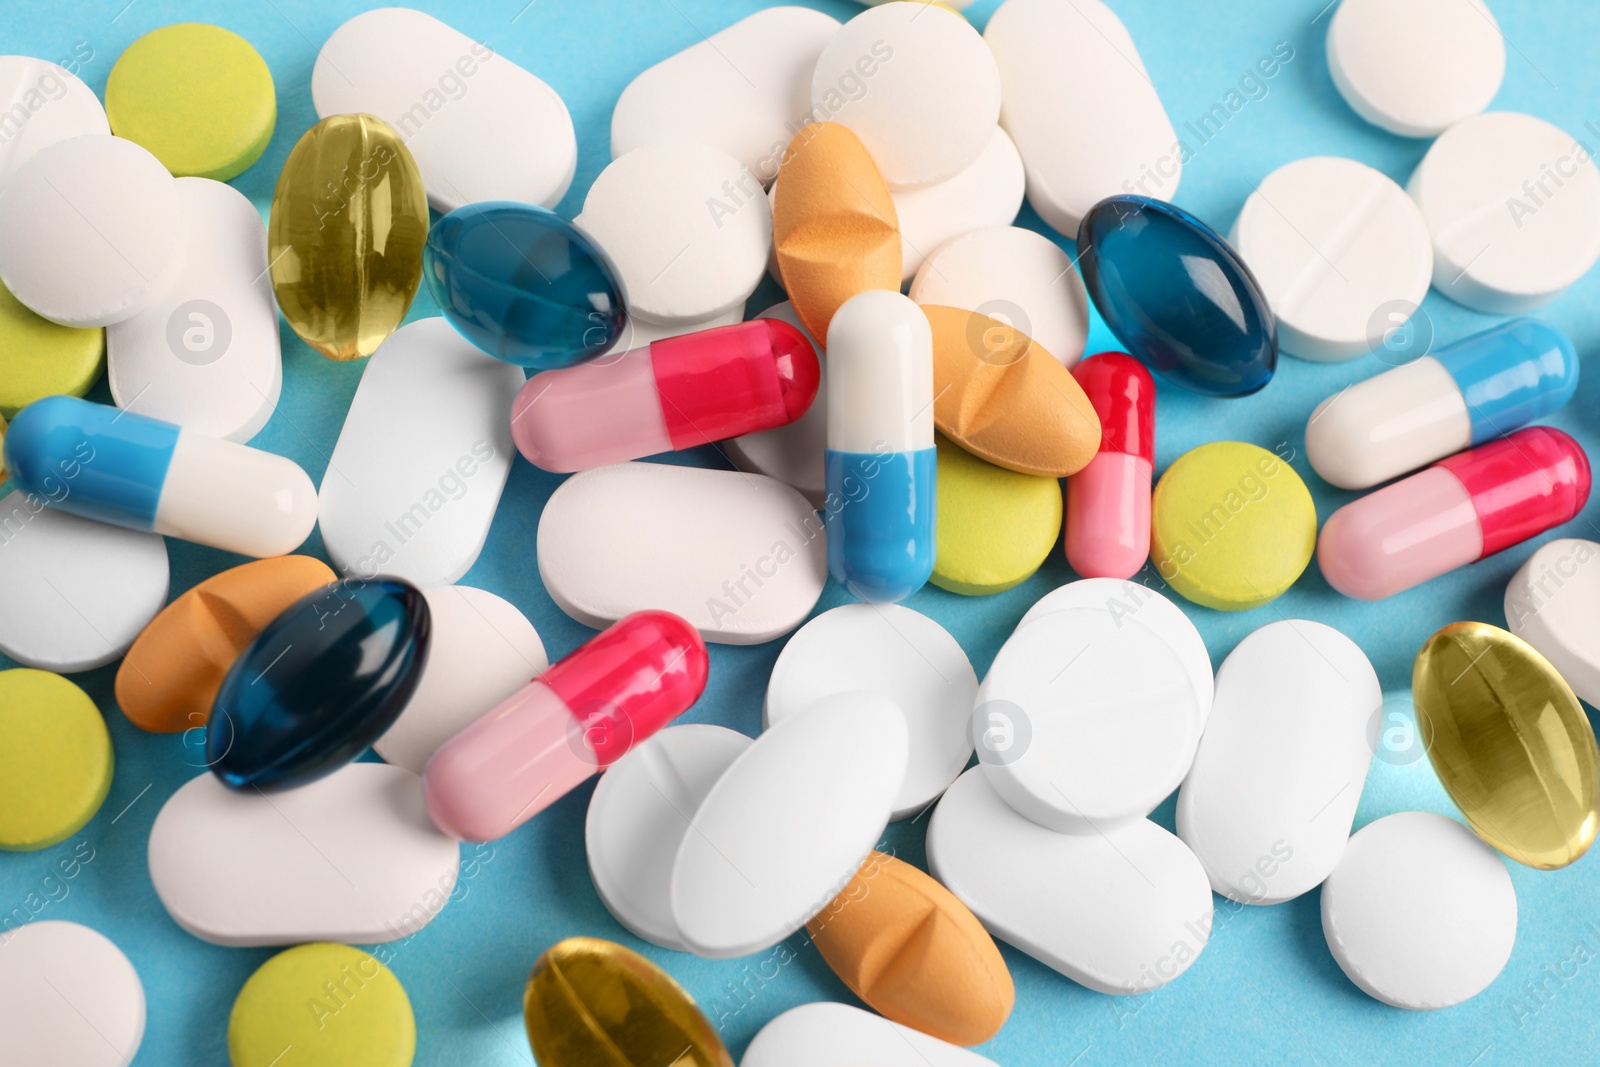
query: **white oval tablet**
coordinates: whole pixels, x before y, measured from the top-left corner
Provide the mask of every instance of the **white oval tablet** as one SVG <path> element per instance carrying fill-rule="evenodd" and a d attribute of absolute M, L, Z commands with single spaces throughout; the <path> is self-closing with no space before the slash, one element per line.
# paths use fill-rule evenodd
<path fill-rule="evenodd" d="M 1513 576 L 1504 595 L 1504 609 L 1509 631 L 1529 643 L 1549 661 L 1579 697 L 1591 705 L 1600 705 L 1600 544 L 1587 540 L 1564 538 L 1544 543 Z"/>
<path fill-rule="evenodd" d="M 56 511 L 41 498 L 16 490 L 0 500 L 0 650 L 23 666 L 69 674 L 101 667 L 118 659 L 165 604 L 169 587 L 169 566 L 165 542 L 160 535 L 117 527 Z M 71 480 L 64 477 L 54 483 L 63 495 L 71 491 Z"/>
<path fill-rule="evenodd" d="M 119 948 L 99 932 L 76 923 L 50 920 L 29 922 L 0 935 L 0 1062 L 15 1067 L 125 1067 L 133 1062 L 141 1044 L 146 1024 L 146 1001 L 143 986 L 132 964 Z"/>
<path fill-rule="evenodd" d="M 1018 227 L 1000 224 L 966 232 L 937 247 L 919 269 L 908 293 L 919 304 L 962 308 L 1007 323 L 1036 342 L 1069 369 L 1083 356 L 1088 327 L 1088 295 L 1071 257 L 1046 236 Z"/>
<path fill-rule="evenodd" d="M 790 1009 L 769 1021 L 749 1044 L 739 1067 L 859 1067 L 864 1063 L 876 1067 L 999 1067 L 990 1059 L 853 1006 L 831 1002 L 815 1002 Z"/>
<path fill-rule="evenodd" d="M 926 839 L 930 871 L 974 912 L 989 932 L 1086 987 L 1108 994 L 1134 994 L 1160 987 L 1184 972 L 1207 944 L 1212 918 L 1212 897 L 1203 868 L 1182 841 L 1147 819 L 1139 819 L 1104 833 L 1060 834 L 1029 821 L 1006 804 L 990 786 L 980 768 L 972 768 L 952 785 L 934 810 Z"/>
<path fill-rule="evenodd" d="M 468 342 L 441 317 L 413 321 L 395 332 L 367 362 L 319 490 L 319 526 L 330 559 L 342 573 L 369 577 L 378 573 L 400 576 L 424 588 L 455 583 L 473 566 L 483 546 L 514 456 L 509 420 L 512 401 L 526 379 L 521 368 L 492 358 Z"/>
<path fill-rule="evenodd" d="M 825 507 L 825 470 L 827 394 L 826 356 L 821 347 L 799 321 L 790 302 L 785 301 L 765 310 L 757 317 L 779 319 L 799 329 L 817 355 L 821 373 L 815 398 L 809 408 L 799 419 L 780 427 L 727 440 L 721 446 L 730 461 L 741 470 L 772 477 L 798 489 L 815 508 Z"/>
<path fill-rule="evenodd" d="M 731 729 L 709 724 L 689 724 L 662 729 L 605 770 L 592 796 L 584 826 L 589 872 L 602 903 L 619 923 L 637 936 L 667 949 L 687 952 L 672 915 L 670 889 L 674 860 L 702 802 L 722 775 L 751 744 L 752 739 Z"/>
<path fill-rule="evenodd" d="M 538 77 L 428 14 L 407 8 L 391 7 L 365 12 L 343 23 L 322 46 L 312 72 L 311 91 L 318 118 L 351 113 L 369 113 L 392 125 L 417 161 L 431 203 L 440 213 L 480 201 L 513 200 L 554 208 L 572 183 L 577 159 L 576 137 L 569 111 L 559 95 Z"/>
<path fill-rule="evenodd" d="M 110 135 L 109 123 L 103 107 L 95 92 L 73 74 L 54 63 L 28 56 L 0 55 L 0 100 L 7 101 L 5 136 L 0 141 L 0 187 L 28 159 L 44 147 L 69 138 L 84 135 Z M 806 97 L 809 102 L 809 69 L 806 73 Z"/>
<path fill-rule="evenodd" d="M 186 226 L 176 276 L 158 298 L 138 314 L 107 328 L 107 378 L 116 405 L 211 436 L 246 442 L 270 420 L 281 392 L 282 375 L 278 314 L 268 273 L 266 229 L 253 203 L 231 186 L 205 178 L 187 177 L 175 179 Z"/>
<path fill-rule="evenodd" d="M 1188 668 L 1162 635 L 1134 615 L 1123 616 L 1101 607 L 1074 607 L 1046 613 L 1016 631 L 1000 649 L 980 687 L 971 723 L 982 771 L 995 791 L 1025 817 L 1059 832 L 1094 834 L 1145 817 L 1179 785 L 1191 765 L 1205 717 Z"/>
<path fill-rule="evenodd" d="M 990 142 L 1001 111 L 1001 80 L 992 55 L 975 29 L 964 17 L 925 2 L 894 2 L 875 7 L 852 18 L 830 40 L 818 58 L 810 83 L 814 120 L 838 122 L 858 134 L 890 188 L 917 188 L 952 179 L 972 165 Z"/>
<path fill-rule="evenodd" d="M 1484 110 L 1498 91 L 1506 68 L 1506 44 L 1495 18 L 1483 0 L 1341 0 L 1330 21 L 1327 38 L 1327 61 L 1333 82 L 1350 107 L 1365 120 L 1399 136 L 1433 138 L 1457 122 Z"/>
<path fill-rule="evenodd" d="M 616 159 L 593 181 L 575 224 L 601 245 L 616 267 L 625 291 L 629 313 L 662 324 L 693 323 L 724 314 L 741 305 L 760 282 L 772 245 L 771 206 L 759 181 L 737 159 L 718 149 L 691 142 L 675 141 L 644 146 Z"/>
<path fill-rule="evenodd" d="M 643 71 L 628 84 L 617 101 L 611 120 L 611 152 L 613 159 L 645 145 L 675 140 L 703 143 L 733 157 L 765 184 L 775 177 L 790 139 L 810 121 L 812 75 L 822 50 L 841 25 L 827 14 L 802 7 L 782 6 L 759 11 Z"/>
<path fill-rule="evenodd" d="M 1418 1010 L 1445 1008 L 1475 997 L 1495 980 L 1512 954 L 1517 924 L 1517 899 L 1503 859 L 1464 825 L 1436 813 L 1413 811 L 1387 815 L 1353 834 L 1337 867 L 1328 877 L 1321 894 L 1322 927 L 1331 953 L 1352 982 L 1374 998 L 1397 1007 Z"/>
<path fill-rule="evenodd" d="M 360 761 L 306 785 L 275 793 L 229 791 L 208 770 L 184 785 L 164 804 L 151 829 L 148 852 L 149 875 L 156 893 L 175 922 L 195 936 L 215 944 L 234 946 L 283 945 L 315 940 L 367 945 L 410 937 L 438 915 L 453 892 L 458 874 L 459 843 L 436 830 L 426 814 L 421 778 L 407 769 Z"/>
<path fill-rule="evenodd" d="M 1215 700 L 1193 767 L 1179 794 L 1176 817 L 1177 833 L 1201 860 L 1217 893 L 1243 903 L 1272 904 L 1292 899 L 1319 885 L 1340 862 L 1373 753 L 1367 739 L 1368 724 L 1383 703 L 1377 675 L 1361 650 L 1343 634 L 1321 623 L 1283 619 L 1252 632 L 1229 654 L 1218 671 Z"/>
<path fill-rule="evenodd" d="M 1016 218 L 1024 199 L 1025 181 L 1021 158 L 1009 136 L 997 125 L 987 146 L 975 162 L 956 176 L 934 185 L 892 192 L 901 237 L 903 282 L 910 282 L 924 264 L 927 257 L 952 238 L 981 228 L 1009 226 Z"/>
<path fill-rule="evenodd" d="M 1418 207 L 1398 184 L 1370 167 L 1350 159 L 1325 156 L 1292 161 L 1269 174 L 1247 200 L 1229 236 L 1263 290 L 1276 317 L 1281 349 L 1300 358 L 1327 361 L 1351 359 L 1382 349 L 1382 331 L 1393 327 L 1396 319 L 1387 312 L 1399 309 L 1406 317 L 1420 305 L 1433 278 L 1433 243 Z"/>
<path fill-rule="evenodd" d="M 1532 116 L 1508 112 L 1494 112 L 1472 117 L 1450 128 L 1436 140 L 1411 176 L 1406 189 L 1421 208 L 1434 242 L 1434 285 L 1448 297 L 1474 309 L 1499 314 L 1524 314 L 1547 303 L 1584 275 L 1600 256 L 1600 173 L 1588 149 L 1564 130 Z"/>
<path fill-rule="evenodd" d="M 1100 0 L 1007 0 L 990 19 L 984 35 L 1000 71 L 1004 99 L 1001 121 L 1020 151 L 1027 174 L 1027 199 L 1047 225 L 1073 238 L 1086 211 L 1104 197 L 1134 192 L 1172 201 L 1182 173 L 1182 148 L 1130 35 L 1116 15 Z"/>
<path fill-rule="evenodd" d="M 906 769 L 907 739 L 904 715 L 886 698 L 869 692 L 835 694 L 766 731 L 738 757 L 705 796 L 677 853 L 671 876 L 671 913 L 685 945 L 699 956 L 730 959 L 768 948 L 796 931 L 841 891 L 884 832 Z"/>
<path fill-rule="evenodd" d="M 964 769 L 973 752 L 969 728 L 978 682 L 968 657 L 953 637 L 935 620 L 903 606 L 854 603 L 836 607 L 810 620 L 788 640 L 771 673 L 762 716 L 767 728 L 805 711 L 822 698 L 841 692 L 870 691 L 890 698 L 905 716 L 909 742 L 909 759 L 904 781 L 894 803 L 893 820 L 908 818 L 925 810 Z"/>
<path fill-rule="evenodd" d="M 152 154 L 134 142 L 107 135 L 87 135 L 56 142 L 40 150 L 24 163 L 0 189 L 0 281 L 23 304 L 52 322 L 75 327 L 106 326 L 134 316 L 153 302 L 179 270 L 183 219 L 174 177 Z"/>
<path fill-rule="evenodd" d="M 428 589 L 423 593 L 430 609 L 431 636 L 426 664 L 413 695 L 391 727 L 372 746 L 385 761 L 421 774 L 434 751 L 444 742 L 517 691 L 549 666 L 544 646 L 532 624 L 513 604 L 484 589 L 453 585 Z"/>
<path fill-rule="evenodd" d="M 550 496 L 540 517 L 536 543 L 539 572 L 549 595 L 566 613 L 586 625 L 600 629 L 632 612 L 648 609 L 668 610 L 690 621 L 708 642 L 758 645 L 798 627 L 815 605 L 827 580 L 826 543 L 821 519 L 797 490 L 762 475 L 651 463 L 625 463 L 580 473 L 568 479 Z"/>

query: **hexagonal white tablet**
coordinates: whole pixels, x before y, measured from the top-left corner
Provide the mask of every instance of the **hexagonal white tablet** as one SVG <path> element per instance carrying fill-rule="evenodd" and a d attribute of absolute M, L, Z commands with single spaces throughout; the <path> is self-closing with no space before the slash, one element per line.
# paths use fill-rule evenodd
<path fill-rule="evenodd" d="M 994 58 L 975 29 L 960 15 L 923 2 L 886 3 L 855 16 L 829 41 L 817 61 L 811 84 L 811 101 L 817 121 L 835 121 L 853 129 L 867 148 L 891 188 L 916 188 L 951 179 L 973 164 L 989 143 L 1001 109 L 1001 83 Z"/>
<path fill-rule="evenodd" d="M 956 176 L 932 186 L 892 191 L 902 245 L 902 282 L 910 281 L 933 252 L 952 238 L 980 228 L 1009 226 L 1020 210 L 1024 196 L 1025 180 L 1021 158 L 1008 134 L 997 126 L 991 139 L 976 161 Z"/>
<path fill-rule="evenodd" d="M 800 491 L 815 508 L 823 508 L 825 501 L 825 467 L 827 409 L 826 396 L 827 382 L 825 353 L 800 322 L 790 302 L 785 301 L 763 311 L 758 317 L 779 319 L 799 329 L 816 352 L 821 372 L 816 395 L 811 405 L 799 419 L 780 427 L 731 439 L 722 443 L 722 449 L 733 464 L 743 470 L 776 478 Z"/>
<path fill-rule="evenodd" d="M 25 161 L 44 147 L 72 137 L 94 134 L 110 135 L 108 120 L 99 98 L 84 82 L 57 64 L 28 56 L 0 55 L 0 100 L 7 101 L 7 135 L 0 143 L 0 186 Z M 805 92 L 809 102 L 809 70 Z"/>
<path fill-rule="evenodd" d="M 1509 112 L 1493 112 L 1469 118 L 1450 128 L 1436 140 L 1409 179 L 1407 190 L 1421 209 L 1434 243 L 1434 285 L 1448 297 L 1473 309 L 1500 314 L 1523 314 L 1547 303 L 1584 275 L 1600 256 L 1600 171 L 1587 148 L 1562 129 L 1532 116 Z"/>
<path fill-rule="evenodd" d="M 1540 652 L 1586 703 L 1600 704 L 1600 544 L 1587 540 L 1564 538 L 1548 542 L 1534 552 L 1508 583 L 1503 603 L 1509 630 Z"/>
<path fill-rule="evenodd" d="M 1412 811 L 1379 818 L 1352 836 L 1338 865 L 1323 885 L 1321 904 L 1323 930 L 1331 953 L 1352 982 L 1370 995 L 1393 1006 L 1417 1010 L 1444 1008 L 1468 1000 L 1486 989 L 1500 973 L 1512 953 L 1517 925 L 1517 899 L 1503 859 L 1461 823 L 1434 813 Z"/>
<path fill-rule="evenodd" d="M 908 768 L 891 818 L 899 820 L 921 813 L 963 771 L 973 751 L 969 728 L 978 683 L 969 659 L 954 638 L 934 620 L 901 605 L 872 605 L 856 603 L 833 608 L 806 623 L 786 644 L 771 673 L 764 706 L 764 724 L 767 728 L 805 711 L 817 701 L 834 693 L 863 690 L 889 697 L 905 716 L 910 744 Z"/>
<path fill-rule="evenodd" d="M 878 1067 L 999 1067 L 990 1059 L 853 1006 L 831 1002 L 815 1002 L 790 1009 L 769 1021 L 749 1044 L 739 1067 L 856 1067 L 863 1063 Z"/>
<path fill-rule="evenodd" d="M 1333 82 L 1350 107 L 1365 120 L 1402 137 L 1434 137 L 1452 125 L 1487 108 L 1500 86 L 1506 65 L 1505 41 L 1495 18 L 1483 0 L 1342 0 L 1330 21 L 1327 38 L 1327 59 Z"/>
<path fill-rule="evenodd" d="M 29 922 L 0 936 L 0 1033 L 5 1037 L 0 1062 L 29 1067 L 122 1067 L 133 1062 L 142 1041 L 146 1020 L 146 998 L 139 976 L 126 956 L 103 934 L 77 923 L 50 920 Z"/>
<path fill-rule="evenodd" d="M 1394 311 L 1407 318 L 1421 303 L 1433 278 L 1433 248 L 1429 231 L 1415 202 L 1390 178 L 1355 160 L 1325 156 L 1299 160 L 1282 166 L 1264 178 L 1245 204 L 1230 237 L 1256 278 L 1276 315 L 1282 350 L 1302 358 L 1329 361 L 1355 358 L 1381 348 L 1383 332 L 1395 325 Z"/>

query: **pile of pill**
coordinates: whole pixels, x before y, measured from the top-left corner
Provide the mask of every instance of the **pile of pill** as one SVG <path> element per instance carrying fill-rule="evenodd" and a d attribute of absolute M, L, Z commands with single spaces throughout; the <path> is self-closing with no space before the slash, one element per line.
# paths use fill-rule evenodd
<path fill-rule="evenodd" d="M 0 84 L 30 115 L 0 147 L 0 603 L 0 772 L 0 851 L 59 847 L 98 815 L 116 773 L 108 715 L 156 735 L 199 773 L 159 802 L 147 847 L 149 884 L 181 931 L 220 947 L 281 947 L 237 991 L 225 1033 L 231 1063 L 406 1067 L 419 1046 L 411 999 L 374 947 L 417 935 L 454 897 L 467 844 L 500 840 L 594 777 L 581 842 L 613 937 L 667 949 L 650 957 L 584 929 L 530 954 L 522 1009 L 533 1057 L 545 1067 L 733 1066 L 719 1027 L 657 960 L 746 958 L 803 935 L 856 1001 L 807 1003 L 764 1021 L 743 1067 L 978 1067 L 1020 996 L 999 941 L 1099 995 L 1139 995 L 1203 969 L 1217 899 L 1265 908 L 1319 890 L 1326 949 L 1357 989 L 1399 1009 L 1443 1009 L 1483 993 L 1510 960 L 1520 919 L 1506 859 L 1544 872 L 1579 861 L 1600 831 L 1600 750 L 1581 700 L 1600 701 L 1600 544 L 1567 536 L 1532 551 L 1505 591 L 1506 628 L 1466 619 L 1439 629 L 1416 654 L 1412 686 L 1421 745 L 1459 817 L 1400 810 L 1354 830 L 1384 693 L 1364 650 L 1333 625 L 1267 610 L 1215 666 L 1192 617 L 1270 606 L 1312 567 L 1343 598 L 1377 602 L 1569 523 L 1588 503 L 1592 470 L 1581 445 L 1542 421 L 1575 395 L 1580 357 L 1560 329 L 1531 316 L 1600 260 L 1600 171 L 1563 131 L 1532 115 L 1491 111 L 1507 47 L 1483 0 L 1342 0 L 1325 23 L 1328 72 L 1356 116 L 1398 136 L 1433 139 L 1405 187 L 1354 158 L 1304 157 L 1261 177 L 1228 230 L 1134 189 L 1156 164 L 1168 197 L 1180 180 L 1174 130 L 1126 27 L 1100 0 L 1003 0 L 981 33 L 951 4 L 901 0 L 838 19 L 797 6 L 763 9 L 635 75 L 610 116 L 610 160 L 569 220 L 554 212 L 578 172 L 574 117 L 548 83 L 429 14 L 398 7 L 357 14 L 306 57 L 317 122 L 293 140 L 266 217 L 227 182 L 257 164 L 279 121 L 272 72 L 248 41 L 215 25 L 180 23 L 141 36 L 115 62 L 102 99 L 60 65 L 0 55 Z M 147 1019 L 141 976 L 105 932 L 52 916 L 0 931 L 0 1063 L 82 1067 L 133 1062 Z M 1322 519 L 1288 456 L 1226 435 L 1229 400 L 1269 389 L 1281 354 L 1332 363 L 1376 352 L 1375 311 L 1418 306 L 1429 290 L 1503 319 L 1297 411 L 1311 471 L 1357 497 Z M 275 416 L 285 379 L 279 320 L 327 360 L 366 360 L 319 487 L 295 461 L 249 443 Z M 589 639 L 551 651 L 507 594 L 458 584 L 479 558 L 515 464 L 549 472 L 529 572 Z M 1033 577 L 1059 544 L 1074 575 L 1021 615 L 982 676 L 946 627 L 901 602 L 930 584 L 965 598 L 1001 593 Z M 779 642 L 755 736 L 692 719 L 722 646 Z M 1175 397 L 1210 406 L 1219 434 L 1157 470 L 1163 407 Z M 927 871 L 883 849 L 887 826 L 925 831 Z M 115 710 L 65 676 L 115 664 Z M 207 547 L 205 572 L 170 573 L 165 538 Z M 1559 193 L 1507 218 L 1505 190 L 1544 189 L 1559 156 Z M 747 301 L 769 275 L 788 300 L 747 319 Z M 1087 352 L 1092 306 L 1125 350 Z M 711 467 L 640 461 L 708 446 Z M 440 70 L 471 89 L 434 108 Z M 1055 237 L 1014 225 L 1025 199 Z M 408 315 L 424 284 L 440 315 Z M 1175 793 L 1175 834 L 1151 817 Z M 84 399 L 105 377 L 112 404 Z"/>

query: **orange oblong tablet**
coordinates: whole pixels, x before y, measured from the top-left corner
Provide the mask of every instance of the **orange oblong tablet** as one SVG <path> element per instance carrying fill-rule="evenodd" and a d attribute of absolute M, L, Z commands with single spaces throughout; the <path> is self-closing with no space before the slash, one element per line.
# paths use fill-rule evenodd
<path fill-rule="evenodd" d="M 115 679 L 115 696 L 127 719 L 149 732 L 170 733 L 205 725 L 221 681 L 241 650 L 272 620 L 303 596 L 338 579 L 330 566 L 310 556 L 288 555 L 249 562 L 220 573 L 196 585 L 164 608 L 144 629 L 127 652 Z"/>
<path fill-rule="evenodd" d="M 1039 344 L 1008 324 L 970 310 L 925 304 L 922 308 L 932 327 L 935 389 L 934 419 L 937 429 L 965 450 L 993 464 L 1026 474 L 1061 478 L 1078 472 L 1094 458 L 1100 446 L 1101 428 L 1096 411 L 1072 374 Z"/>
<path fill-rule="evenodd" d="M 830 967 L 857 996 L 886 1018 L 956 1045 L 976 1045 L 997 1034 L 1012 1010 L 1015 994 L 1012 978 L 993 939 L 969 909 L 939 882 L 914 866 L 874 850 L 841 893 L 807 924 L 808 933 Z"/>
<path fill-rule="evenodd" d="M 902 275 L 902 251 L 897 214 L 890 192 L 868 150 L 853 132 L 837 123 L 816 123 L 803 128 L 788 145 L 774 188 L 773 241 L 779 272 L 795 312 L 811 335 L 825 346 L 827 329 L 835 311 L 852 296 L 870 289 L 900 290 Z"/>

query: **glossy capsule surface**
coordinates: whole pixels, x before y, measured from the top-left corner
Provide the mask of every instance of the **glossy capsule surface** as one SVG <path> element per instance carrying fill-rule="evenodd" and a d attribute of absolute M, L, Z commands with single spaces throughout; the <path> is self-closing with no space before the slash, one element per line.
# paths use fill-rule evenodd
<path fill-rule="evenodd" d="M 1064 543 L 1067 560 L 1080 577 L 1129 578 L 1143 566 L 1150 552 L 1155 415 L 1155 385 L 1147 368 L 1125 353 L 1110 352 L 1091 356 L 1079 363 L 1072 372 L 1097 414 L 1102 428 L 1099 451 L 1085 468 L 1067 478 Z"/>
<path fill-rule="evenodd" d="M 1423 745 L 1442 784 L 1478 836 L 1514 860 L 1539 869 L 1560 868 L 1575 861 L 1591 847 L 1600 823 L 1600 755 L 1589 719 L 1566 682 L 1536 650 L 1512 634 L 1484 623 L 1466 622 L 1449 625 L 1433 635 L 1418 654 L 1413 670 L 1413 693 Z"/>
<path fill-rule="evenodd" d="M 400 325 L 420 285 L 429 218 L 426 195 L 418 167 L 396 130 L 369 114 L 330 115 L 307 131 L 291 150 L 275 187 L 268 227 L 268 258 L 274 295 L 287 323 L 308 345 L 332 360 L 347 360 L 369 356 Z"/>

